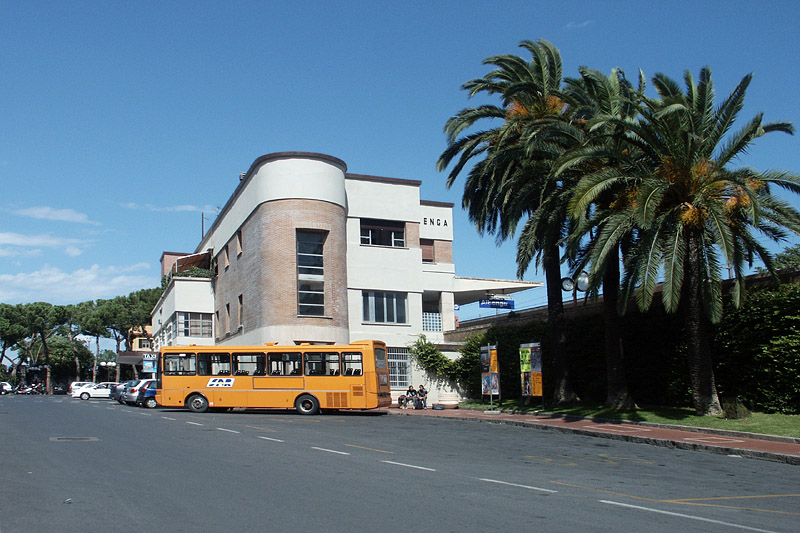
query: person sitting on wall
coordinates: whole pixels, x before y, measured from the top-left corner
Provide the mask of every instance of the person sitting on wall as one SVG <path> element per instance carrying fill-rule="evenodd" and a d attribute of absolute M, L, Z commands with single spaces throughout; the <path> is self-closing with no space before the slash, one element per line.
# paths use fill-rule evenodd
<path fill-rule="evenodd" d="M 417 408 L 423 409 L 427 409 L 427 391 L 422 384 L 420 385 L 416 395 L 415 406 Z"/>
<path fill-rule="evenodd" d="M 409 385 L 409 387 L 405 394 L 399 396 L 398 401 L 400 408 L 404 409 L 408 409 L 408 404 L 416 398 L 417 392 L 413 387 L 414 386 Z"/>

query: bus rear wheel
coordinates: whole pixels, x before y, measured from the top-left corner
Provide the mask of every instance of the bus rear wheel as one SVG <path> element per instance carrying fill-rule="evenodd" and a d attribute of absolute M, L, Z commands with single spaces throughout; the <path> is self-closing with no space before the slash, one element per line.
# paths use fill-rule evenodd
<path fill-rule="evenodd" d="M 193 394 L 188 398 L 186 402 L 186 406 L 192 411 L 196 413 L 203 413 L 207 411 L 209 406 L 208 401 L 205 397 L 199 394 Z"/>
<path fill-rule="evenodd" d="M 310 395 L 301 395 L 295 402 L 295 408 L 300 414 L 307 415 L 315 415 L 319 413 L 320 408 L 319 401 L 314 397 Z"/>

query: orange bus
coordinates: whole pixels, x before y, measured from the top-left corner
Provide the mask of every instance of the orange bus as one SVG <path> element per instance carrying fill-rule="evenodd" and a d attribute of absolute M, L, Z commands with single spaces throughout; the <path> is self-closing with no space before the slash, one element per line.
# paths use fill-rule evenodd
<path fill-rule="evenodd" d="M 244 408 L 293 408 L 302 414 L 316 414 L 322 409 L 371 409 L 391 406 L 391 400 L 386 345 L 380 341 L 356 341 L 348 345 L 304 345 L 281 346 L 270 344 L 259 346 L 163 346 L 158 354 L 156 402 L 163 407 L 185 407 L 199 414 L 210 409 Z"/>

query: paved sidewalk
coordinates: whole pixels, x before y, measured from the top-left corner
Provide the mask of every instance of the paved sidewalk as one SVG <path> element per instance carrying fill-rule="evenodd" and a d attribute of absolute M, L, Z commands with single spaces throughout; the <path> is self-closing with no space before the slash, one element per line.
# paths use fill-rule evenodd
<path fill-rule="evenodd" d="M 488 413 L 482 410 L 460 408 L 456 409 L 435 410 L 430 408 L 426 410 L 401 409 L 393 407 L 387 410 L 391 415 L 424 416 L 515 425 L 545 430 L 551 430 L 688 450 L 699 450 L 714 453 L 747 457 L 800 465 L 800 438 L 773 436 L 657 424 L 594 420 L 585 418 L 540 414 L 516 414 L 508 412 Z"/>

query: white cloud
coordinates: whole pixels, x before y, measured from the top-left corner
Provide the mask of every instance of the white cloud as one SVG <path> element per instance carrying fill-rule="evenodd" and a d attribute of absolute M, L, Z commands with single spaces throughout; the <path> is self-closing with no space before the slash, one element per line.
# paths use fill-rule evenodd
<path fill-rule="evenodd" d="M 102 267 L 95 264 L 88 268 L 67 272 L 57 267 L 46 265 L 37 271 L 12 274 L 0 274 L 0 301 L 10 303 L 24 303 L 38 301 L 45 301 L 55 304 L 66 304 L 125 295 L 137 290 L 158 286 L 158 275 L 147 275 L 150 265 L 144 261 L 133 265 L 119 267 L 115 266 Z"/>
<path fill-rule="evenodd" d="M 571 30 L 582 29 L 587 27 L 593 24 L 595 20 L 584 20 L 586 21 L 578 22 L 572 21 L 565 25 L 563 29 Z"/>
<path fill-rule="evenodd" d="M 155 212 L 205 212 L 207 213 L 220 211 L 218 207 L 209 206 L 197 207 L 199 206 L 184 204 L 186 205 L 164 206 L 156 206 L 152 204 L 139 204 L 132 202 L 120 204 L 123 208 L 134 210 L 147 210 Z"/>
<path fill-rule="evenodd" d="M 11 212 L 18 215 L 39 219 L 68 222 L 96 225 L 100 225 L 100 223 L 95 221 L 91 221 L 87 214 L 78 212 L 71 209 L 55 209 L 51 207 L 44 206 L 12 210 Z"/>
<path fill-rule="evenodd" d="M 83 247 L 87 246 L 87 242 L 80 239 L 70 238 L 56 237 L 50 234 L 29 235 L 7 232 L 0 232 L 0 245 L 8 245 L 23 248 L 52 248 L 63 249 L 69 256 L 76 256 L 82 253 Z M 14 248 L 6 248 L 4 255 L 11 256 Z M 32 255 L 28 252 L 19 251 L 15 256 L 26 255 Z"/>
<path fill-rule="evenodd" d="M 9 247 L 11 248 L 0 248 L 0 257 L 28 257 L 39 256 L 43 253 L 41 249 L 36 248 L 29 250 L 18 248 Z"/>

